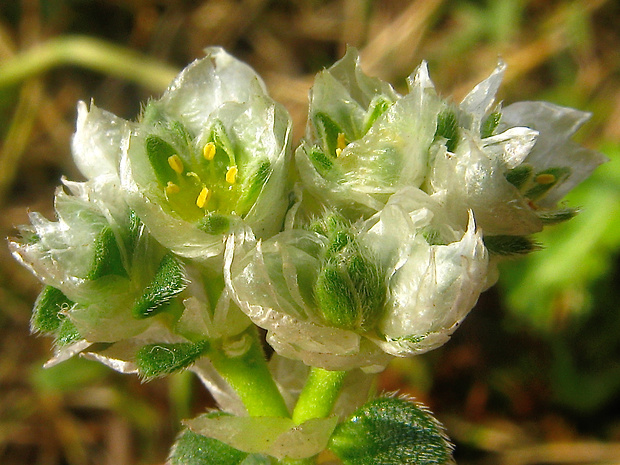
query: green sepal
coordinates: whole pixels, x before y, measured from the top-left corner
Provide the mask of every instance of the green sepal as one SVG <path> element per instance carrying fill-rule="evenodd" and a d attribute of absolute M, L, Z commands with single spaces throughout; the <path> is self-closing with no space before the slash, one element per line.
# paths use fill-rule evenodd
<path fill-rule="evenodd" d="M 169 157 L 177 154 L 177 150 L 164 140 L 158 136 L 154 135 L 147 136 L 145 141 L 147 156 L 158 181 L 162 186 L 166 186 L 168 182 L 177 178 L 177 174 L 171 167 L 168 161 Z"/>
<path fill-rule="evenodd" d="M 271 164 L 269 160 L 265 159 L 258 162 L 253 166 L 246 166 L 245 169 L 251 171 L 250 175 L 243 181 L 242 188 L 242 195 L 237 203 L 236 210 L 238 215 L 243 216 L 249 211 L 256 201 L 264 186 L 267 182 L 271 174 Z"/>
<path fill-rule="evenodd" d="M 381 94 L 374 96 L 369 105 L 368 111 L 366 115 L 363 127 L 363 131 L 362 135 L 367 133 L 368 131 L 380 116 L 387 111 L 393 103 L 392 101 Z"/>
<path fill-rule="evenodd" d="M 480 135 L 482 139 L 490 137 L 494 134 L 497 127 L 501 119 L 501 112 L 494 112 L 489 114 L 482 123 L 480 131 Z"/>
<path fill-rule="evenodd" d="M 230 226 L 230 222 L 229 218 L 225 215 L 214 213 L 208 213 L 207 215 L 200 219 L 197 225 L 199 229 L 209 234 L 217 235 L 220 234 L 225 234 L 229 230 Z"/>
<path fill-rule="evenodd" d="M 74 306 L 74 302 L 67 298 L 60 290 L 50 286 L 45 286 L 39 295 L 35 303 L 30 323 L 31 332 L 53 333 L 57 331 L 60 327 L 64 318 L 61 312 L 69 309 Z"/>
<path fill-rule="evenodd" d="M 237 164 L 234 162 L 235 158 L 233 145 L 223 124 L 218 118 L 213 124 L 211 129 L 210 140 L 215 144 L 216 148 L 223 150 L 229 159 L 232 165 Z"/>
<path fill-rule="evenodd" d="M 439 465 L 452 463 L 452 446 L 444 435 L 443 428 L 427 409 L 405 399 L 388 397 L 374 400 L 361 407 L 348 419 L 337 427 L 330 440 L 329 449 L 340 458 L 345 465 Z"/>
<path fill-rule="evenodd" d="M 197 359 L 208 350 L 209 346 L 208 341 L 202 341 L 197 343 L 163 343 L 149 344 L 144 346 L 139 349 L 136 355 L 136 363 L 140 376 L 145 379 L 149 380 L 153 378 L 170 374 L 188 367 Z"/>
<path fill-rule="evenodd" d="M 537 215 L 541 220 L 544 225 L 552 225 L 564 222 L 569 220 L 575 217 L 579 212 L 579 210 L 574 208 L 562 208 L 564 209 L 545 211 L 536 211 Z"/>
<path fill-rule="evenodd" d="M 63 318 L 55 338 L 55 344 L 60 347 L 68 345 L 81 339 L 81 335 L 73 323 L 69 318 Z"/>
<path fill-rule="evenodd" d="M 434 139 L 443 138 L 446 140 L 446 147 L 449 152 L 454 152 L 457 146 L 459 134 L 458 127 L 458 123 L 455 112 L 451 110 L 444 110 L 437 116 L 437 128 L 435 134 Z"/>
<path fill-rule="evenodd" d="M 314 287 L 314 295 L 319 309 L 325 321 L 334 326 L 347 329 L 370 329 L 376 321 L 383 306 L 387 290 L 386 286 L 382 279 L 382 274 L 373 261 L 365 256 L 368 252 L 362 249 L 357 242 L 349 224 L 338 215 L 330 214 L 310 225 L 311 230 L 328 238 L 328 243 L 322 259 L 323 264 Z"/>
<path fill-rule="evenodd" d="M 336 152 L 338 137 L 340 133 L 344 133 L 343 129 L 328 115 L 323 112 L 317 112 L 314 116 L 314 124 L 317 130 L 318 136 L 322 143 L 323 149 L 326 154 L 331 157 L 336 157 Z"/>
<path fill-rule="evenodd" d="M 515 255 L 524 255 L 540 249 L 542 246 L 529 237 L 525 236 L 499 235 L 493 236 L 484 236 L 483 238 L 484 244 L 491 254 L 504 256 Z"/>
<path fill-rule="evenodd" d="M 186 288 L 187 282 L 183 265 L 173 254 L 168 253 L 162 259 L 156 272 L 152 280 L 145 290 L 141 297 L 136 302 L 132 310 L 133 316 L 137 318 L 145 318 L 153 316 L 161 312 L 172 299 Z"/>
<path fill-rule="evenodd" d="M 354 294 L 349 281 L 342 271 L 335 265 L 328 264 L 321 271 L 315 285 L 314 292 L 317 303 L 324 319 L 331 325 L 341 328 L 351 329 L 357 327 L 358 317 L 358 312 Z"/>
<path fill-rule="evenodd" d="M 185 430 L 180 434 L 172 448 L 167 463 L 170 465 L 205 465 L 209 464 L 218 465 L 239 465 L 247 458 L 249 454 L 238 450 L 218 440 L 195 433 L 190 430 Z"/>
<path fill-rule="evenodd" d="M 86 278 L 86 279 L 93 280 L 110 275 L 115 275 L 123 277 L 129 277 L 125 269 L 119 247 L 114 233 L 111 227 L 105 226 L 98 235 L 95 241 L 93 263 L 91 269 Z"/>
<path fill-rule="evenodd" d="M 316 147 L 312 147 L 307 153 L 310 159 L 317 170 L 323 175 L 332 169 L 334 164 L 331 158 L 323 152 L 320 148 Z"/>
<path fill-rule="evenodd" d="M 550 168 L 537 173 L 533 176 L 534 186 L 527 190 L 524 196 L 533 201 L 541 199 L 550 189 L 570 175 L 571 169 L 567 167 L 557 167 L 555 168 Z M 535 183 L 538 176 L 551 175 L 555 178 L 552 182 L 546 183 Z"/>
<path fill-rule="evenodd" d="M 520 190 L 528 183 L 532 176 L 533 170 L 532 166 L 527 164 L 522 164 L 508 171 L 505 176 L 507 181 L 513 185 L 516 189 Z"/>

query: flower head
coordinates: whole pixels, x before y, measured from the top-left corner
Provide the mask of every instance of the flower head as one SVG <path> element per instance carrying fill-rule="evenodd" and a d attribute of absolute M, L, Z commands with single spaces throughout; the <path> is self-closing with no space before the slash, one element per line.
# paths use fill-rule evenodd
<path fill-rule="evenodd" d="M 259 243 L 245 253 L 235 252 L 228 280 L 242 310 L 258 325 L 268 330 L 268 341 L 281 355 L 302 359 L 305 363 L 330 369 L 371 368 L 383 366 L 392 355 L 404 356 L 425 352 L 443 344 L 472 307 L 486 284 L 487 252 L 472 219 L 466 231 L 454 230 L 446 223 L 438 204 L 420 190 L 410 189 L 393 196 L 383 210 L 366 221 L 351 223 L 336 213 L 328 212 L 304 229 L 291 229 Z"/>
<path fill-rule="evenodd" d="M 160 100 L 150 102 L 145 109 L 140 122 L 130 134 L 122 159 L 121 180 L 129 203 L 155 236 L 164 246 L 185 257 L 204 259 L 222 253 L 225 234 L 242 224 L 250 227 L 260 237 L 278 232 L 288 203 L 287 192 L 290 122 L 287 112 L 267 96 L 262 82 L 252 69 L 217 48 L 207 49 L 207 57 L 193 63 L 183 71 Z"/>

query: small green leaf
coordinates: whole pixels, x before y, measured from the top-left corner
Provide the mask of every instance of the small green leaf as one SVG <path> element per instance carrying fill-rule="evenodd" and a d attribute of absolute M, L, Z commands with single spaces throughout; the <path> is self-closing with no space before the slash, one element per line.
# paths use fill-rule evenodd
<path fill-rule="evenodd" d="M 60 327 L 64 318 L 61 314 L 62 311 L 70 309 L 75 304 L 65 296 L 60 290 L 50 286 L 46 286 L 39 295 L 35 303 L 30 324 L 31 331 L 35 332 L 50 333 L 56 332 Z"/>
<path fill-rule="evenodd" d="M 362 329 L 370 329 L 375 323 L 381 314 L 384 305 L 387 292 L 387 288 L 382 278 L 382 274 L 374 264 L 359 253 L 354 253 L 347 262 L 347 272 L 353 284 L 360 303 L 360 319 L 359 324 Z"/>
<path fill-rule="evenodd" d="M 318 136 L 322 143 L 324 152 L 331 157 L 335 157 L 336 153 L 337 143 L 339 134 L 344 133 L 343 129 L 328 115 L 323 112 L 317 112 L 314 116 L 314 124 L 317 130 Z"/>
<path fill-rule="evenodd" d="M 459 134 L 457 118 L 455 112 L 451 110 L 444 110 L 437 116 L 437 128 L 435 134 L 434 139 L 442 138 L 446 139 L 446 147 L 449 152 L 454 152 L 457 146 Z"/>
<path fill-rule="evenodd" d="M 393 102 L 384 96 L 380 94 L 375 96 L 374 96 L 370 103 L 366 116 L 363 127 L 363 134 L 366 134 L 378 118 L 391 106 Z"/>
<path fill-rule="evenodd" d="M 539 218 L 540 218 L 544 225 L 552 225 L 564 222 L 569 220 L 575 217 L 579 212 L 579 210 L 574 208 L 563 208 L 563 209 L 547 211 L 538 211 L 537 214 Z"/>
<path fill-rule="evenodd" d="M 513 255 L 520 255 L 527 254 L 540 249 L 542 247 L 532 239 L 525 236 L 497 235 L 495 236 L 484 236 L 483 240 L 486 247 L 491 254 L 506 256 Z"/>
<path fill-rule="evenodd" d="M 526 197 L 533 201 L 541 199 L 550 189 L 570 175 L 571 169 L 567 167 L 557 167 L 555 168 L 550 168 L 537 173 L 533 176 L 534 185 L 525 194 Z"/>
<path fill-rule="evenodd" d="M 143 378 L 148 379 L 170 374 L 174 372 L 188 367 L 208 349 L 208 341 L 202 341 L 198 343 L 166 343 L 148 344 L 139 349 L 136 355 L 136 363 L 140 374 Z"/>
<path fill-rule="evenodd" d="M 332 159 L 323 152 L 320 148 L 316 147 L 312 147 L 308 153 L 310 159 L 319 172 L 319 173 L 323 174 L 329 171 L 333 168 L 333 163 Z"/>
<path fill-rule="evenodd" d="M 246 166 L 244 169 L 251 170 L 251 174 L 243 181 L 242 195 L 237 203 L 236 211 L 240 216 L 244 216 L 252 207 L 256 201 L 264 186 L 267 182 L 271 174 L 271 163 L 267 160 L 263 160 L 252 166 Z"/>
<path fill-rule="evenodd" d="M 480 131 L 481 133 L 481 138 L 486 138 L 494 135 L 495 130 L 499 124 L 501 117 L 501 112 L 493 112 L 487 116 L 487 117 L 482 123 Z"/>
<path fill-rule="evenodd" d="M 205 465 L 209 464 L 218 465 L 240 465 L 246 458 L 250 454 L 238 450 L 222 442 L 193 432 L 189 430 L 185 430 L 180 434 L 172 448 L 167 462 L 171 465 Z"/>
<path fill-rule="evenodd" d="M 359 409 L 347 420 L 338 426 L 331 438 L 329 449 L 337 455 L 345 465 L 442 465 L 452 462 L 452 446 L 444 435 L 443 428 L 427 409 L 402 398 L 381 398 L 369 402 Z"/>
<path fill-rule="evenodd" d="M 64 318 L 61 323 L 56 336 L 55 343 L 58 346 L 65 346 L 77 341 L 81 339 L 79 332 L 73 323 L 69 318 Z"/>
<path fill-rule="evenodd" d="M 220 120 L 216 120 L 213 124 L 211 131 L 211 135 L 210 139 L 216 146 L 216 148 L 219 148 L 225 152 L 229 159 L 231 165 L 236 165 L 234 152 L 233 145 L 223 124 Z"/>
<path fill-rule="evenodd" d="M 227 216 L 215 213 L 209 213 L 201 219 L 198 223 L 198 228 L 207 233 L 215 235 L 221 234 L 225 234 L 229 229 L 230 225 L 230 221 Z"/>
<path fill-rule="evenodd" d="M 532 175 L 533 171 L 532 167 L 527 164 L 523 164 L 514 168 L 507 172 L 505 176 L 508 182 L 520 190 L 528 183 Z"/>
<path fill-rule="evenodd" d="M 337 265 L 327 264 L 322 270 L 316 282 L 314 290 L 316 300 L 323 316 L 328 323 L 337 327 L 350 329 L 356 327 L 358 322 L 358 315 L 357 306 L 350 282 Z"/>
<path fill-rule="evenodd" d="M 115 275 L 123 277 L 128 276 L 124 266 L 119 247 L 113 230 L 108 225 L 102 229 L 97 238 L 94 245 L 95 251 L 91 270 L 85 279 L 94 280 L 109 275 Z"/>
<path fill-rule="evenodd" d="M 170 253 L 167 253 L 163 258 L 151 282 L 146 288 L 142 296 L 136 302 L 132 310 L 132 314 L 137 318 L 143 318 L 150 317 L 158 313 L 164 309 L 166 304 L 174 297 L 183 291 L 187 285 L 184 268 L 181 262 Z"/>
<path fill-rule="evenodd" d="M 151 165 L 153 168 L 158 181 L 162 186 L 166 186 L 169 180 L 170 181 L 177 178 L 177 174 L 170 165 L 168 159 L 177 153 L 176 149 L 161 138 L 155 135 L 149 135 L 145 140 L 147 156 Z"/>

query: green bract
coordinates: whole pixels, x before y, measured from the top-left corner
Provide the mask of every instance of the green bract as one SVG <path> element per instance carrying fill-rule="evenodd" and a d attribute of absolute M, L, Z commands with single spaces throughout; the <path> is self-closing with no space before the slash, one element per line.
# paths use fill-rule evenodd
<path fill-rule="evenodd" d="M 207 57 L 196 61 L 183 71 L 160 100 L 148 102 L 140 123 L 131 131 L 123 155 L 121 173 L 122 183 L 129 203 L 157 239 L 165 246 L 179 255 L 200 260 L 222 253 L 226 234 L 239 228 L 242 221 L 261 237 L 271 235 L 279 230 L 288 202 L 287 198 L 290 124 L 287 112 L 267 96 L 262 80 L 247 66 L 232 58 L 220 48 L 207 49 Z"/>
<path fill-rule="evenodd" d="M 430 197 L 418 189 L 408 189 L 392 196 L 383 210 L 368 220 L 353 224 L 332 213 L 314 222 L 306 229 L 290 229 L 256 245 L 247 252 L 236 251 L 230 270 L 229 283 L 242 310 L 258 325 L 268 330 L 268 341 L 281 355 L 301 359 L 307 364 L 329 369 L 374 368 L 384 365 L 389 359 L 388 354 L 402 356 L 425 352 L 443 344 L 472 307 L 487 284 L 487 252 L 471 218 L 467 231 L 455 230 L 446 223 L 439 205 Z"/>

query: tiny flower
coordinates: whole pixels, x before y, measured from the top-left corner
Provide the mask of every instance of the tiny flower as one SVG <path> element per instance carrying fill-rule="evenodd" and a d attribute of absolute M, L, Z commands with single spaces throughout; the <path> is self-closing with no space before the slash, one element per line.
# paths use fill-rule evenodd
<path fill-rule="evenodd" d="M 466 231 L 455 230 L 448 225 L 438 204 L 419 189 L 410 189 L 393 196 L 382 211 L 368 220 L 352 224 L 337 213 L 329 212 L 304 229 L 290 229 L 256 245 L 245 252 L 235 250 L 227 280 L 242 310 L 259 326 L 267 330 L 269 342 L 282 356 L 299 359 L 310 365 L 339 370 L 361 367 L 372 370 L 384 366 L 392 355 L 403 356 L 426 352 L 443 344 L 473 306 L 486 284 L 488 259 L 480 232 L 476 231 L 472 218 Z"/>
<path fill-rule="evenodd" d="M 267 96 L 262 82 L 252 69 L 217 48 L 207 49 L 207 57 L 188 66 L 171 85 L 162 98 L 147 104 L 139 124 L 133 128 L 124 151 L 121 166 L 121 180 L 129 203 L 157 239 L 166 247 L 184 257 L 205 259 L 223 252 L 225 235 L 243 224 L 251 227 L 256 235 L 262 237 L 279 231 L 288 202 L 288 170 L 290 123 L 287 112 Z"/>
<path fill-rule="evenodd" d="M 317 76 L 311 97 L 307 136 L 295 153 L 300 177 L 306 189 L 332 207 L 341 209 L 348 218 L 355 219 L 361 215 L 367 217 L 382 208 L 391 194 L 405 186 L 420 187 L 424 181 L 428 171 L 428 151 L 436 133 L 437 115 L 443 106 L 430 81 L 426 64 L 422 64 L 409 78 L 410 93 L 402 98 L 387 83 L 368 77 L 361 71 L 355 50 L 350 49 L 342 60 Z"/>
<path fill-rule="evenodd" d="M 523 242 L 522 237 L 539 231 L 546 225 L 570 219 L 576 211 L 556 204 L 570 189 L 588 176 L 593 169 L 606 159 L 600 153 L 583 148 L 569 139 L 589 117 L 587 113 L 542 102 L 518 102 L 505 108 L 493 107 L 496 93 L 506 66 L 501 62 L 491 76 L 474 88 L 458 106 L 453 105 L 438 116 L 438 144 L 432 148 L 430 160 L 431 168 L 426 190 L 452 213 L 454 220 L 464 224 L 468 210 L 472 209 L 478 225 L 493 244 L 508 236 L 515 236 L 517 242 Z"/>

